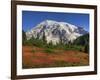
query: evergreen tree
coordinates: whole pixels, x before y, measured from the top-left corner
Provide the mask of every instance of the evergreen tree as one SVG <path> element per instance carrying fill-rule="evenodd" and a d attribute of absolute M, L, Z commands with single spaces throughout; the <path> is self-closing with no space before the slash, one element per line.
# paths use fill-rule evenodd
<path fill-rule="evenodd" d="M 89 53 L 89 44 L 86 44 L 84 48 L 84 52 Z"/>
<path fill-rule="evenodd" d="M 39 39 L 39 35 L 38 33 L 36 39 L 38 40 Z"/>
<path fill-rule="evenodd" d="M 47 43 L 46 39 L 45 32 L 43 32 L 43 42 L 46 43 Z"/>
<path fill-rule="evenodd" d="M 89 43 L 89 34 L 85 34 L 85 35 L 78 37 L 74 42 L 74 44 L 78 45 L 82 45 L 83 46 Z"/>
<path fill-rule="evenodd" d="M 22 30 L 22 44 L 25 45 L 26 35 L 24 30 Z"/>

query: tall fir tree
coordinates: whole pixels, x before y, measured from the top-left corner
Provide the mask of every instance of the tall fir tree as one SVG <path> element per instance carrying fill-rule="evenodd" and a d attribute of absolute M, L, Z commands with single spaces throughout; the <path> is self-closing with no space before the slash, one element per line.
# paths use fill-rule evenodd
<path fill-rule="evenodd" d="M 22 44 L 24 45 L 25 44 L 26 36 L 24 29 L 23 31 L 22 29 Z"/>
<path fill-rule="evenodd" d="M 46 43 L 47 43 L 46 39 L 45 32 L 43 32 L 43 42 Z"/>

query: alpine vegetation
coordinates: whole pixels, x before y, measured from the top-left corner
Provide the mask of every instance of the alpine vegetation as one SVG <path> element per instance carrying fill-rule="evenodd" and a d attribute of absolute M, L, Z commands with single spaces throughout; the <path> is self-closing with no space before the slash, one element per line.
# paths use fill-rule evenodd
<path fill-rule="evenodd" d="M 26 68 L 37 68 L 54 67 L 60 67 L 77 66 L 85 66 L 89 65 L 89 32 L 87 31 L 82 27 L 77 26 L 66 22 L 60 22 L 52 20 L 46 20 L 44 21 L 43 21 L 38 24 L 31 29 L 25 32 L 24 30 L 22 31 L 23 53 L 22 64 L 24 65 L 21 67 Z"/>

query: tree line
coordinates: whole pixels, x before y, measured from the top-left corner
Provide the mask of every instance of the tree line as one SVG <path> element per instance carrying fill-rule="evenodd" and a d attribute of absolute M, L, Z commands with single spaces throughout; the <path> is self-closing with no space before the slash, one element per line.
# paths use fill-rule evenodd
<path fill-rule="evenodd" d="M 63 44 L 62 41 L 61 41 L 55 45 L 53 45 L 52 41 L 49 43 L 47 43 L 45 35 L 45 33 L 43 33 L 43 38 L 41 39 L 39 39 L 39 35 L 37 35 L 37 38 L 35 38 L 33 37 L 28 40 L 27 41 L 25 31 L 22 31 L 22 45 L 34 46 L 42 48 L 45 48 L 49 50 L 52 49 L 57 49 L 70 50 L 76 50 L 84 52 L 89 53 L 89 34 L 86 34 L 77 38 L 73 43 L 70 42 L 66 44 Z"/>

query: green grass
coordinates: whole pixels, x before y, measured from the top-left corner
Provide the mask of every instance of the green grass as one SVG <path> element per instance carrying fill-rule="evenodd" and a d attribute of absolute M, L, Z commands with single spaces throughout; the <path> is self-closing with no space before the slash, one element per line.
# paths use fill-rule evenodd
<path fill-rule="evenodd" d="M 55 51 L 54 50 L 49 48 L 45 48 L 44 51 L 46 53 L 55 53 Z"/>
<path fill-rule="evenodd" d="M 36 52 L 33 48 L 31 52 L 34 53 Z"/>

